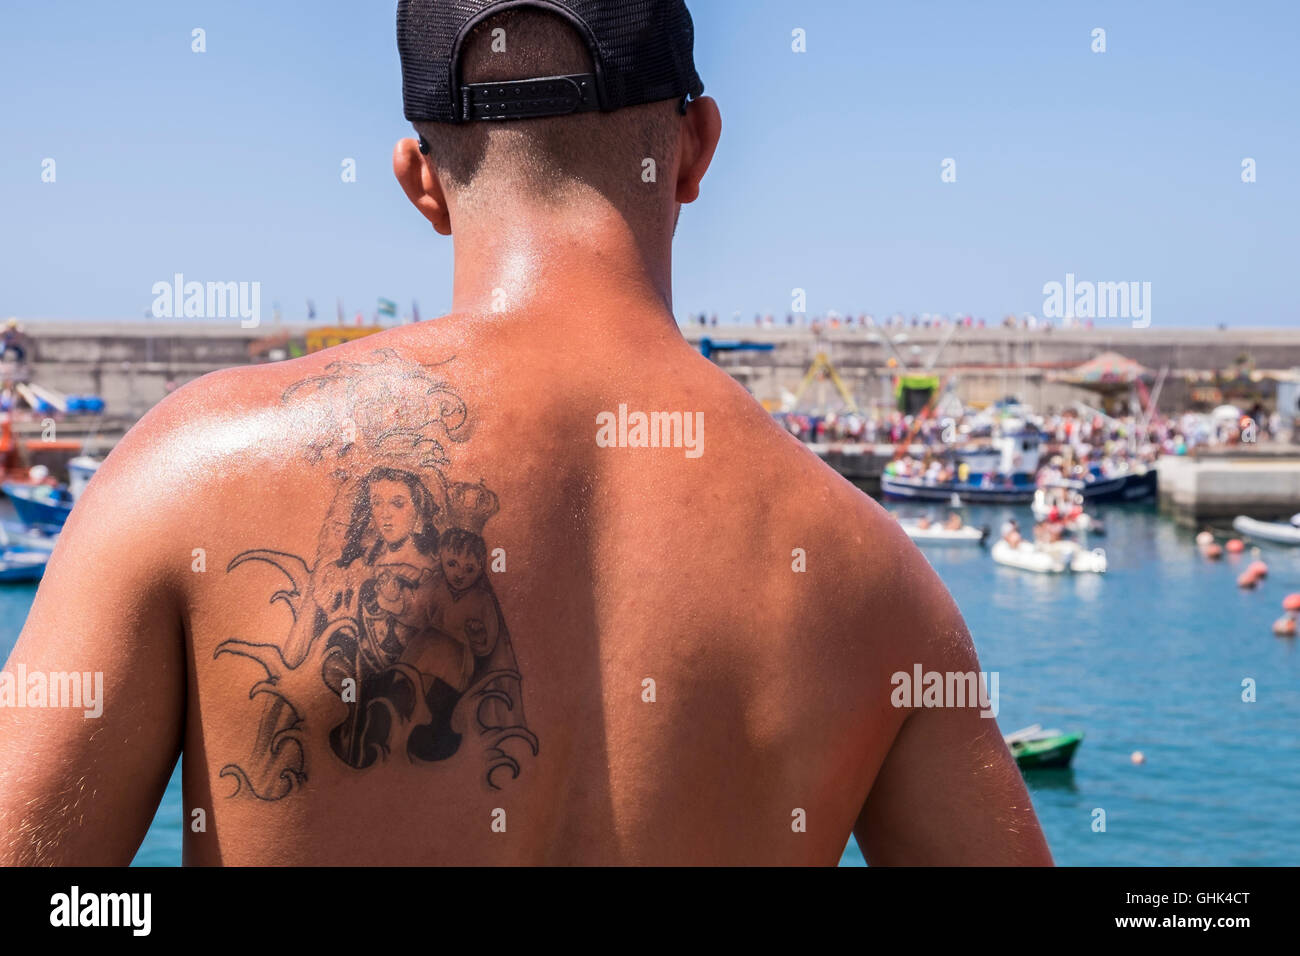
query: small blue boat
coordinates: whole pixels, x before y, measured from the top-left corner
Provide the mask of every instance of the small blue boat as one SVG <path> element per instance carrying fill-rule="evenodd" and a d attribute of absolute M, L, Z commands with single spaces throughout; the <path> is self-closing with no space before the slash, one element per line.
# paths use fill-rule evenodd
<path fill-rule="evenodd" d="M 30 484 L 11 482 L 0 487 L 12 503 L 19 519 L 24 525 L 44 532 L 55 533 L 61 530 L 73 506 L 72 496 L 65 487 L 41 484 Z"/>
<path fill-rule="evenodd" d="M 0 583 L 17 582 L 27 582 L 39 580 L 42 576 L 50 557 L 50 552 L 42 550 L 32 550 L 20 548 L 6 548 L 0 551 Z"/>

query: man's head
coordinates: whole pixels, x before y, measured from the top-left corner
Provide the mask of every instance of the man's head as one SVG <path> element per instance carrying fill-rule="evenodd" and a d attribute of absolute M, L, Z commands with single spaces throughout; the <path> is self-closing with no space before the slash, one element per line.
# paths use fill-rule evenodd
<path fill-rule="evenodd" d="M 496 218 L 525 206 L 551 214 L 604 204 L 638 230 L 674 224 L 680 203 L 693 201 L 720 134 L 720 121 L 713 101 L 701 98 L 686 106 L 690 89 L 698 89 L 698 79 L 681 81 L 686 89 L 674 97 L 603 111 L 597 108 L 597 91 L 584 81 L 585 111 L 535 118 L 448 120 L 466 86 L 545 77 L 606 76 L 614 72 L 593 57 L 589 38 L 564 15 L 540 5 L 526 4 L 492 12 L 466 30 L 455 48 L 455 78 L 446 94 L 448 107 L 412 106 L 410 66 L 406 59 L 408 116 L 412 116 L 424 155 L 411 139 L 399 142 L 394 158 L 396 176 L 412 201 L 443 235 L 474 219 Z M 660 78 L 645 97 L 674 88 Z M 413 27 L 406 26 L 402 35 L 408 47 Z"/>

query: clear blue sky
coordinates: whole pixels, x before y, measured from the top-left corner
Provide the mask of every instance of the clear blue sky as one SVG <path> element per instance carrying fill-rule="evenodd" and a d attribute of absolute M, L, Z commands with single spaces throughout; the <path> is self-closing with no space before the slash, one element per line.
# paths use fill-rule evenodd
<path fill-rule="evenodd" d="M 699 70 L 724 114 L 724 141 L 700 202 L 684 211 L 677 247 L 676 312 L 787 313 L 793 287 L 807 289 L 809 312 L 968 313 L 989 318 L 1042 310 L 1042 285 L 1073 272 L 1082 280 L 1151 282 L 1155 325 L 1300 325 L 1300 57 L 1300 4 L 1145 0 L 1141 2 L 858 2 L 854 0 L 694 0 Z M 3 0 L 0 29 L 0 317 L 137 318 L 149 310 L 152 284 L 182 271 L 190 280 L 260 280 L 265 315 L 278 300 L 287 319 L 303 318 L 308 297 L 327 318 L 341 295 L 351 314 L 385 296 L 432 317 L 449 304 L 451 251 L 409 207 L 390 175 L 391 144 L 409 131 L 402 116 L 392 0 Z M 941 183 L 940 164 L 948 156 L 957 161 L 957 183 Z M 356 158 L 359 182 L 340 182 L 343 158 Z M 1241 183 L 1242 158 L 1256 159 L 1258 182 Z M 808 53 L 791 52 L 791 30 L 807 30 Z M 206 29 L 207 53 L 190 52 L 194 27 Z M 1090 51 L 1094 27 L 1107 30 L 1107 53 Z M 41 183 L 42 159 L 56 160 L 56 183 Z"/>

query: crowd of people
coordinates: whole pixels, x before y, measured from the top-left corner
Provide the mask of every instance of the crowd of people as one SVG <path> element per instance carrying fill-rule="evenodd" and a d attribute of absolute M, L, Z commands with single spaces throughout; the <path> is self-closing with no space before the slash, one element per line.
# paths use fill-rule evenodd
<path fill-rule="evenodd" d="M 1133 414 L 1111 417 L 1056 410 L 1030 420 L 1048 445 L 1070 450 L 1075 461 L 1100 460 L 1103 468 L 1114 467 L 1124 471 L 1135 461 L 1151 465 L 1160 455 L 1184 455 L 1198 448 L 1265 442 L 1280 432 L 1280 417 L 1257 404 L 1244 414 L 1228 416 L 1191 412 L 1173 416 L 1156 415 L 1144 424 Z M 986 436 L 992 431 L 992 418 L 968 412 L 960 416 L 930 416 L 919 422 L 912 416 L 895 411 L 834 414 L 778 413 L 777 418 L 794 437 L 811 444 L 861 443 L 866 444 L 898 444 L 904 442 L 938 448 Z M 903 474 L 914 475 L 916 468 L 926 469 L 929 463 L 909 464 Z"/>
<path fill-rule="evenodd" d="M 997 321 L 991 321 L 966 314 L 953 315 L 924 313 L 908 316 L 898 313 L 880 319 L 865 313 L 854 315 L 830 311 L 824 315 L 810 316 L 806 312 L 788 313 L 782 319 L 770 313 L 754 315 L 752 321 L 744 319 L 739 311 L 722 320 L 717 314 L 700 313 L 689 316 L 685 324 L 700 327 L 800 328 L 814 331 L 839 330 L 885 330 L 967 328 L 1006 328 L 1049 332 L 1053 329 L 1090 329 L 1094 327 L 1093 319 L 1068 318 L 1055 320 L 1030 314 L 1020 316 L 1008 315 Z"/>

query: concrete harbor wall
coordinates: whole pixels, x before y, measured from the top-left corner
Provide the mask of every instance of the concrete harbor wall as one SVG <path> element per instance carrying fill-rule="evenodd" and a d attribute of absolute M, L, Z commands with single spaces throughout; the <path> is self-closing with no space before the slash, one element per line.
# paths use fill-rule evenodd
<path fill-rule="evenodd" d="M 890 358 L 901 358 L 911 371 L 920 371 L 935 356 L 933 371 L 942 378 L 951 378 L 962 401 L 984 403 L 1012 394 L 1039 409 L 1063 406 L 1074 400 L 1097 401 L 1094 393 L 1052 380 L 1054 375 L 1107 351 L 1115 351 L 1154 370 L 1171 370 L 1161 393 L 1161 408 L 1178 409 L 1188 402 L 1186 373 L 1227 369 L 1246 356 L 1260 369 L 1284 371 L 1300 367 L 1300 329 L 1050 329 L 962 328 L 949 338 L 945 328 L 842 328 L 815 335 L 807 328 L 703 327 L 693 324 L 682 331 L 697 347 L 702 340 L 772 343 L 771 352 L 716 352 L 712 358 L 760 399 L 778 399 L 783 391 L 795 391 L 818 353 L 824 351 L 863 407 L 892 404 Z M 135 419 L 177 386 L 215 369 L 251 363 L 250 345 L 280 332 L 301 338 L 308 326 L 269 326 L 243 330 L 237 322 L 112 322 L 29 321 L 24 326 L 31 337 L 35 381 L 67 393 L 95 393 L 105 398 L 110 413 Z M 815 405 L 822 394 L 833 399 L 829 383 L 813 384 L 805 398 Z"/>
<path fill-rule="evenodd" d="M 249 346 L 267 332 L 241 329 L 237 323 L 175 323 L 137 322 L 125 323 L 33 322 L 24 324 L 31 345 L 32 381 L 67 394 L 96 394 L 104 398 L 108 414 L 134 421 L 175 388 L 214 370 L 251 363 Z"/>
<path fill-rule="evenodd" d="M 1273 453 L 1197 456 L 1165 456 L 1158 462 L 1159 505 L 1181 524 L 1193 526 L 1206 522 L 1222 524 L 1239 515 L 1264 519 L 1285 518 L 1300 510 L 1300 448 L 1293 447 Z"/>

